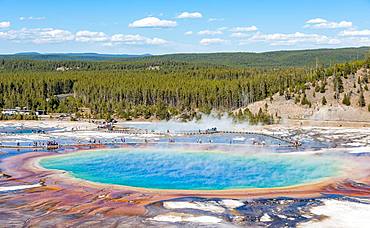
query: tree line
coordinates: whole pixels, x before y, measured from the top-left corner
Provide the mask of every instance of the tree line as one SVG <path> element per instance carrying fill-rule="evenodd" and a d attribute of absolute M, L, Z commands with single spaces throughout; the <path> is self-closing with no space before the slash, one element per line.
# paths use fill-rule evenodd
<path fill-rule="evenodd" d="M 176 63 L 171 61 L 158 63 L 159 69 L 153 70 L 148 67 L 147 63 L 135 62 L 130 63 L 65 61 L 59 62 L 48 61 L 0 60 L 0 108 L 26 107 L 31 110 L 45 110 L 49 112 L 72 113 L 79 115 L 87 115 L 81 112 L 80 108 L 87 108 L 92 111 L 86 117 L 97 118 L 106 118 L 117 117 L 127 119 L 142 117 L 147 119 L 153 117 L 160 119 L 169 119 L 176 116 L 186 119 L 198 118 L 200 112 L 209 114 L 212 110 L 223 112 L 243 107 L 251 103 L 270 97 L 277 92 L 283 95 L 288 99 L 305 90 L 308 82 L 316 82 L 334 74 L 342 76 L 356 72 L 360 67 L 370 62 L 364 61 L 357 61 L 330 67 L 300 68 L 295 67 L 281 68 L 243 68 L 207 65 L 201 64 Z M 257 114 L 266 122 L 271 122 L 271 117 L 262 111 Z M 70 69 L 65 71 L 56 71 L 56 67 L 63 67 Z M 249 120 L 255 117 L 251 113 L 247 113 Z"/>

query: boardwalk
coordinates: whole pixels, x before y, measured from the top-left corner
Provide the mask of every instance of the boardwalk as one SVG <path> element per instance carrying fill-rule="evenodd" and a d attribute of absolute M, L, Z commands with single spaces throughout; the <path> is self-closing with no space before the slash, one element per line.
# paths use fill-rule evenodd
<path fill-rule="evenodd" d="M 229 134 L 242 135 L 250 135 L 261 136 L 270 138 L 284 142 L 292 146 L 297 147 L 302 145 L 298 141 L 285 137 L 278 136 L 261 132 L 245 131 L 228 131 L 208 130 L 188 131 L 171 133 L 169 132 L 165 133 L 161 132 L 156 132 L 145 130 L 128 130 L 108 130 L 105 132 L 112 133 L 116 133 L 132 135 L 144 135 L 148 134 L 161 136 L 165 136 L 170 138 L 174 136 L 190 136 L 213 135 L 218 134 L 225 135 Z M 95 146 L 100 146 L 112 144 L 127 144 L 124 142 L 103 142 L 99 143 L 86 143 L 82 144 L 78 143 L 74 144 L 41 145 L 34 146 L 28 145 L 30 146 L 20 145 L 0 145 L 0 148 L 27 149 L 54 149 L 70 147 Z"/>
<path fill-rule="evenodd" d="M 196 135 L 203 135 L 224 134 L 230 134 L 247 135 L 251 135 L 262 136 L 272 138 L 289 144 L 295 146 L 301 146 L 301 145 L 298 141 L 288 138 L 274 135 L 261 132 L 245 131 L 230 131 L 208 130 L 188 131 L 180 132 L 176 132 L 172 134 L 169 132 L 165 133 L 161 132 L 151 132 L 147 130 L 109 130 L 108 132 L 116 133 L 120 133 L 137 135 L 150 134 L 166 136 L 181 135 L 189 135 L 187 136 Z"/>

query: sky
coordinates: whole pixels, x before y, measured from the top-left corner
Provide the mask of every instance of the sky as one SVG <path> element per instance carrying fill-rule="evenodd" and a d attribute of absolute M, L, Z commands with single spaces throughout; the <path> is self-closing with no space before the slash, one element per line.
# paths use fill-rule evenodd
<path fill-rule="evenodd" d="M 0 53 L 7 54 L 22 52 L 63 53 L 89 52 L 119 54 L 156 54 L 202 52 L 259 52 L 283 50 L 370 46 L 370 0 L 252 0 L 121 0 L 0 0 Z"/>

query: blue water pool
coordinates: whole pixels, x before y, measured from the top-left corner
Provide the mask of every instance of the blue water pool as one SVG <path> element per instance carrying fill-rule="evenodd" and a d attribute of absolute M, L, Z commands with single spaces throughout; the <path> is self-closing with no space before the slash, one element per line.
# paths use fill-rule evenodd
<path fill-rule="evenodd" d="M 284 155 L 273 153 L 244 153 L 197 151 L 187 151 L 175 149 L 144 149 L 134 148 L 132 149 L 112 149 L 84 152 L 80 152 L 45 158 L 40 161 L 41 166 L 49 169 L 64 170 L 69 172 L 75 177 L 101 183 L 147 188 L 160 189 L 207 190 L 218 190 L 252 188 L 262 188 L 281 187 L 307 183 L 337 175 L 339 171 L 339 163 L 332 158 L 325 156 L 303 155 Z"/>

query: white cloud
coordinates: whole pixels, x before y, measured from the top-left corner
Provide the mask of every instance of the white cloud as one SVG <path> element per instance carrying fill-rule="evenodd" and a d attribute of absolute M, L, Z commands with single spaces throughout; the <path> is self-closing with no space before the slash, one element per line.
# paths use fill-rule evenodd
<path fill-rule="evenodd" d="M 297 32 L 296 33 L 286 34 L 281 33 L 269 34 L 264 34 L 258 33 L 253 36 L 248 40 L 251 41 L 257 42 L 255 41 L 265 42 L 269 43 L 271 45 L 294 45 L 302 43 L 307 44 L 328 44 L 332 45 L 336 44 L 340 44 L 341 42 L 339 39 L 335 38 L 331 38 L 324 35 L 314 34 L 308 34 Z"/>
<path fill-rule="evenodd" d="M 111 41 L 114 42 L 120 42 L 127 43 L 141 41 L 145 39 L 143 36 L 137 35 L 128 35 L 120 34 L 116 34 L 112 36 Z"/>
<path fill-rule="evenodd" d="M 19 17 L 19 20 L 23 21 L 26 20 L 44 20 L 47 18 L 43 17 L 36 17 L 30 16 L 28 17 Z"/>
<path fill-rule="evenodd" d="M 95 32 L 89 31 L 83 30 L 85 31 L 78 31 L 75 36 L 75 40 L 81 42 L 97 42 L 106 41 L 109 39 L 107 35 L 105 33 L 101 32 Z"/>
<path fill-rule="evenodd" d="M 9 39 L 9 35 L 8 32 L 0 32 L 0 39 Z"/>
<path fill-rule="evenodd" d="M 0 38 L 9 40 L 17 42 L 31 42 L 39 44 L 46 43 L 56 43 L 73 40 L 74 39 L 74 35 L 70 32 L 65 30 L 49 28 L 38 28 L 32 29 L 22 28 L 24 29 L 16 30 L 12 30 L 5 32 L 1 34 Z"/>
<path fill-rule="evenodd" d="M 329 29 L 344 28 L 348 28 L 353 26 L 352 22 L 346 21 L 335 22 L 327 21 L 326 19 L 320 18 L 316 18 L 306 21 L 305 29 L 306 28 L 325 29 Z"/>
<path fill-rule="evenodd" d="M 221 27 L 216 30 L 218 30 L 223 31 L 228 29 L 228 27 Z"/>
<path fill-rule="evenodd" d="M 343 36 L 355 37 L 360 36 L 370 36 L 370 31 L 369 29 L 365 29 L 363 30 L 345 30 L 339 33 L 341 34 L 338 35 Z"/>
<path fill-rule="evenodd" d="M 209 22 L 222 21 L 224 21 L 224 18 L 209 18 L 208 21 Z"/>
<path fill-rule="evenodd" d="M 177 22 L 176 21 L 166 20 L 162 20 L 158 18 L 154 17 L 148 17 L 138 20 L 135 21 L 129 24 L 129 27 L 132 28 L 162 28 L 175 27 L 177 26 Z"/>
<path fill-rule="evenodd" d="M 370 46 L 370 37 L 350 37 L 348 41 L 349 45 L 354 46 Z"/>
<path fill-rule="evenodd" d="M 36 33 L 37 37 L 32 41 L 35 43 L 56 43 L 73 40 L 74 39 L 74 35 L 70 32 L 65 30 L 58 29 L 54 29 L 50 28 L 51 29 L 44 29 L 36 30 Z"/>
<path fill-rule="evenodd" d="M 313 24 L 326 23 L 327 21 L 327 20 L 320 18 L 313 18 L 315 19 L 311 19 L 305 22 L 308 24 Z"/>
<path fill-rule="evenodd" d="M 166 44 L 169 42 L 165 40 L 160 38 L 146 38 L 146 44 L 151 45 L 161 45 Z"/>
<path fill-rule="evenodd" d="M 202 14 L 199 12 L 183 12 L 176 17 L 180 19 L 195 18 L 202 18 Z"/>
<path fill-rule="evenodd" d="M 243 38 L 252 36 L 252 34 L 248 33 L 234 32 L 236 33 L 232 33 L 230 36 L 230 37 L 237 38 Z"/>
<path fill-rule="evenodd" d="M 201 40 L 200 43 L 202 45 L 206 45 L 217 44 L 224 43 L 225 41 L 224 39 L 216 38 L 205 38 Z"/>
<path fill-rule="evenodd" d="M 231 32 L 253 32 L 258 30 L 258 28 L 257 27 L 253 25 L 254 26 L 240 27 L 236 27 L 231 29 Z"/>
<path fill-rule="evenodd" d="M 357 30 L 355 29 L 348 29 L 350 30 L 345 30 L 339 33 L 339 36 L 344 44 L 348 46 L 370 46 L 370 29 Z"/>
<path fill-rule="evenodd" d="M 103 43 L 102 46 L 107 47 L 112 47 L 115 45 L 111 42 L 105 42 L 107 43 Z"/>
<path fill-rule="evenodd" d="M 185 35 L 192 35 L 193 33 L 193 31 L 188 31 L 183 34 Z"/>
<path fill-rule="evenodd" d="M 10 27 L 11 23 L 8 21 L 2 21 L 4 22 L 0 22 L 0 30 L 2 28 L 6 28 Z"/>
<path fill-rule="evenodd" d="M 112 43 L 131 44 L 139 44 L 158 45 L 162 45 L 167 43 L 169 42 L 165 40 L 160 38 L 149 38 L 139 35 L 128 35 L 120 34 L 116 34 L 111 37 L 111 41 Z"/>
<path fill-rule="evenodd" d="M 342 42 L 342 41 L 336 38 L 329 38 L 331 39 L 327 40 L 327 42 L 322 43 L 325 44 L 325 43 L 331 45 L 335 45 L 343 43 Z"/>
<path fill-rule="evenodd" d="M 203 31 L 199 31 L 198 34 L 201 35 L 219 35 L 224 33 L 220 30 L 201 30 Z"/>
<path fill-rule="evenodd" d="M 169 41 L 156 37 L 150 38 L 136 34 L 137 35 L 132 35 L 116 34 L 111 36 L 106 34 L 102 32 L 96 32 L 84 30 L 83 31 L 79 31 L 74 34 L 69 31 L 59 29 L 47 28 L 40 28 L 30 29 L 24 28 L 19 30 L 11 30 L 4 32 L 0 32 L 0 39 L 9 40 L 15 42 L 31 42 L 39 44 L 50 43 L 58 43 L 67 41 L 86 42 L 104 42 L 104 46 L 111 46 L 115 44 L 126 44 L 149 45 L 160 45 L 167 44 Z"/>

